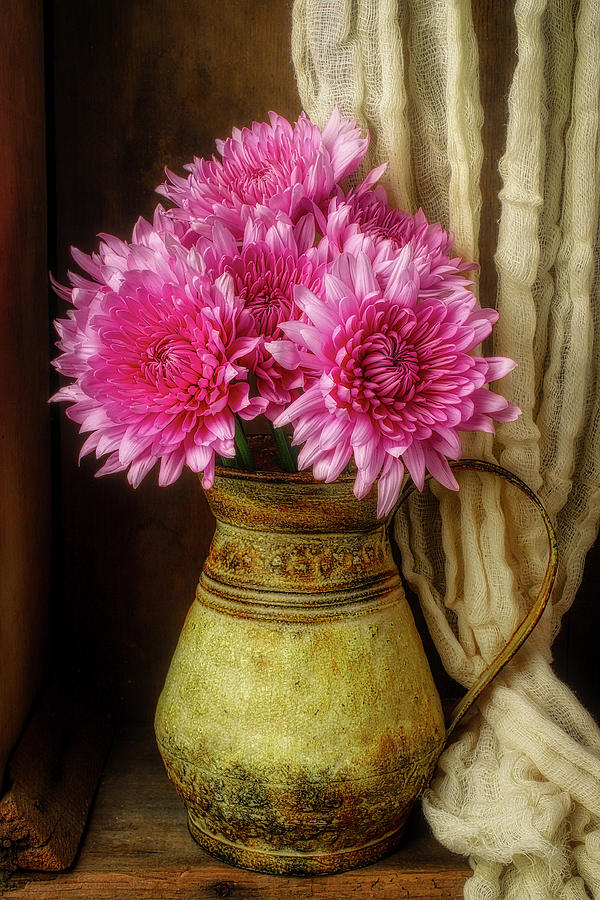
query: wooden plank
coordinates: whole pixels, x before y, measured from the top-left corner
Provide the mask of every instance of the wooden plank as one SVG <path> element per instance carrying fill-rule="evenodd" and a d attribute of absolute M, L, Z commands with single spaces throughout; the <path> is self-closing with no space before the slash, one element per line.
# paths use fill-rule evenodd
<path fill-rule="evenodd" d="M 42 0 L 21 0 L 17 3 L 0 3 L 0 168 L 4 176 L 0 223 L 0 429 L 0 785 L 7 757 L 17 740 L 37 691 L 43 667 L 48 625 L 50 502 L 48 379 L 48 306 L 46 240 L 46 195 Z"/>
<path fill-rule="evenodd" d="M 236 0 L 216 6 L 211 0 L 127 0 L 54 0 L 56 130 L 57 278 L 64 281 L 71 243 L 87 251 L 97 246 L 96 231 L 109 231 L 127 238 L 139 213 L 149 215 L 160 198 L 153 190 L 164 178 L 164 165 L 177 171 L 195 155 L 212 154 L 215 138 L 228 136 L 234 124 L 242 126 L 274 109 L 294 119 L 300 111 L 289 47 L 290 4 Z M 65 576 L 61 629 L 68 656 L 100 684 L 109 701 L 128 718 L 150 720 L 181 627 L 191 601 L 214 526 L 197 479 L 189 471 L 171 488 L 158 488 L 155 472 L 134 492 L 122 474 L 95 480 L 96 461 L 87 459 L 76 466 L 81 439 L 61 411 L 62 499 L 62 547 Z"/>
<path fill-rule="evenodd" d="M 262 875 L 234 868 L 211 858 L 194 843 L 186 828 L 186 815 L 180 799 L 166 777 L 151 732 L 142 729 L 128 732 L 116 745 L 107 765 L 79 858 L 73 872 L 54 876 L 19 874 L 5 878 L 4 896 L 10 900 L 92 897 L 96 900 L 146 898 L 195 898 L 231 897 L 237 900 L 250 900 L 257 897 L 302 900 L 317 898 L 340 900 L 347 897 L 393 900 L 400 898 L 439 898 L 445 900 L 462 897 L 463 885 L 470 872 L 465 860 L 450 853 L 433 840 L 419 815 L 412 816 L 404 846 L 390 857 L 366 868 L 331 876 L 296 878 Z"/>
<path fill-rule="evenodd" d="M 0 802 L 0 868 L 12 870 L 18 868 L 51 871 L 66 869 L 73 861 L 79 845 L 89 810 L 108 749 L 111 731 L 107 714 L 99 713 L 90 703 L 88 697 L 75 691 L 70 684 L 56 680 L 44 693 L 8 766 L 9 789 Z"/>
<path fill-rule="evenodd" d="M 482 130 L 484 153 L 481 175 L 482 208 L 480 227 L 480 300 L 482 305 L 487 307 L 495 305 L 497 289 L 497 274 L 493 258 L 496 250 L 500 209 L 498 194 L 502 184 L 498 169 L 498 163 L 505 150 L 508 93 L 516 61 L 516 35 L 513 3 L 499 3 L 494 0 L 474 0 L 472 7 L 473 19 L 479 50 L 480 96 L 484 112 L 484 122 Z"/>

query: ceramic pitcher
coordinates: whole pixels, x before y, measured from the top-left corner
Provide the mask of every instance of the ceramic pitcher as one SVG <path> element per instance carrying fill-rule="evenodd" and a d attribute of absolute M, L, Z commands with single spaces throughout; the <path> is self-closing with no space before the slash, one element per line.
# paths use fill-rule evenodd
<path fill-rule="evenodd" d="M 190 832 L 208 852 L 233 864 L 264 872 L 295 874 L 332 873 L 374 862 L 397 846 L 412 804 L 430 779 L 448 734 L 438 693 L 392 555 L 388 534 L 390 519 L 377 520 L 375 491 L 361 502 L 354 497 L 350 475 L 328 485 L 314 482 L 311 476 L 220 470 L 207 496 L 216 521 L 216 532 L 158 704 L 155 726 L 158 745 L 169 775 L 187 806 Z M 541 614 L 553 575 L 553 558 L 535 607 L 503 652 L 457 708 L 451 727 L 521 644 Z"/>

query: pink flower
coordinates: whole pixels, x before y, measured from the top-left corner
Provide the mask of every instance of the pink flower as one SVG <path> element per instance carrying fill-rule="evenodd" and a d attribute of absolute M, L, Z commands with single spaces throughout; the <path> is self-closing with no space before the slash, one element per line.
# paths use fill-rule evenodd
<path fill-rule="evenodd" d="M 75 307 L 66 319 L 56 321 L 62 355 L 54 362 L 59 372 L 75 380 L 51 398 L 72 403 L 66 414 L 81 425 L 80 432 L 92 432 L 82 447 L 81 457 L 94 450 L 97 457 L 110 454 L 98 474 L 128 470 L 128 479 L 135 488 L 160 459 L 159 485 L 175 482 L 186 463 L 194 472 L 203 472 L 203 486 L 209 488 L 213 481 L 215 454 L 234 457 L 235 414 L 249 420 L 263 411 L 266 402 L 249 396 L 245 359 L 254 352 L 258 338 L 246 336 L 251 320 L 241 301 L 234 297 L 231 277 L 226 275 L 213 284 L 196 270 L 187 252 L 172 233 L 156 233 L 148 223 L 138 223 L 133 235 L 143 243 L 130 245 L 106 235 L 98 253 L 89 258 L 75 250 L 73 255 L 95 280 L 70 275 L 72 287 L 58 289 Z"/>
<path fill-rule="evenodd" d="M 243 210 L 245 206 L 264 205 L 275 211 L 282 211 L 295 220 L 314 205 L 321 206 L 326 204 L 337 182 L 357 168 L 367 150 L 368 138 L 361 138 L 355 121 L 341 118 L 338 110 L 334 109 L 328 123 L 322 131 L 303 114 L 294 125 L 275 113 L 269 113 L 270 123 L 254 123 L 250 129 L 234 129 L 230 139 L 215 142 L 222 158 L 213 157 L 210 161 L 198 158 L 185 167 L 191 174 L 184 179 L 167 170 L 169 181 L 156 189 L 177 204 L 172 214 L 185 222 L 194 231 L 209 236 L 215 218 L 219 219 L 239 238 L 243 232 Z"/>
<path fill-rule="evenodd" d="M 345 197 L 341 194 L 331 202 L 325 231 L 331 259 L 341 252 L 347 252 L 354 256 L 361 252 L 368 254 L 379 282 L 385 286 L 399 250 L 408 244 L 412 247 L 413 262 L 418 273 L 420 283 L 419 296 L 443 299 L 464 297 L 472 283 L 463 273 L 476 268 L 476 264 L 452 255 L 453 235 L 445 232 L 439 223 L 429 224 L 421 209 L 414 216 L 389 206 L 385 189 L 380 185 L 373 190 L 368 188 L 383 171 L 383 166 L 371 173 L 360 187 Z"/>
<path fill-rule="evenodd" d="M 243 240 L 238 242 L 231 231 L 218 222 L 213 227 L 211 240 L 199 238 L 196 247 L 198 268 L 214 281 L 225 273 L 231 276 L 234 294 L 243 302 L 250 321 L 246 334 L 256 338 L 256 348 L 248 364 L 255 377 L 257 393 L 268 403 L 264 413 L 273 420 L 296 395 L 303 382 L 303 370 L 292 371 L 279 363 L 267 349 L 267 342 L 281 340 L 284 336 L 280 326 L 282 322 L 300 319 L 303 313 L 294 300 L 294 288 L 301 284 L 315 292 L 320 292 L 325 264 L 319 260 L 318 251 L 314 246 L 315 228 L 313 215 L 307 214 L 294 226 L 289 218 L 281 213 L 274 214 L 264 207 L 248 215 Z"/>
<path fill-rule="evenodd" d="M 426 469 L 451 490 L 458 487 L 447 461 L 461 457 L 461 445 L 457 430 L 493 431 L 492 418 L 502 422 L 516 419 L 519 409 L 485 387 L 486 383 L 502 377 L 515 366 L 511 359 L 474 357 L 470 353 L 490 332 L 498 313 L 479 308 L 474 295 L 439 300 L 433 297 L 419 300 L 419 277 L 410 244 L 398 253 L 383 291 L 366 254 L 360 252 L 356 258 L 342 252 L 324 279 L 324 301 L 302 287 L 296 288 L 296 302 L 305 312 L 311 323 L 294 322 L 283 326 L 284 332 L 309 353 L 320 374 L 274 423 L 276 427 L 294 423 L 294 445 L 304 444 L 297 459 L 300 469 L 312 466 L 315 479 L 334 482 L 353 457 L 358 468 L 353 491 L 360 500 L 378 478 L 378 516 L 391 512 L 401 489 L 405 465 L 419 489 L 423 488 Z M 294 364 L 294 347 L 289 343 L 279 351 L 280 358 Z"/>
<path fill-rule="evenodd" d="M 169 254 L 166 250 L 165 241 L 185 231 L 182 225 L 165 216 L 163 208 L 159 205 L 155 210 L 153 225 L 141 217 L 134 226 L 131 245 L 111 235 L 103 234 L 97 253 L 88 256 L 76 248 L 71 248 L 73 257 L 80 267 L 91 276 L 93 280 L 74 272 L 67 273 L 72 287 L 61 286 L 51 277 L 52 284 L 57 294 L 72 304 L 74 309 L 68 311 L 66 319 L 57 319 L 54 323 L 60 339 L 58 345 L 63 355 L 52 363 L 66 377 L 77 378 L 87 371 L 89 358 L 98 346 L 98 335 L 93 323 L 93 315 L 99 311 L 103 297 L 117 287 L 127 270 L 144 269 L 158 265 L 162 267 L 162 276 L 167 280 L 172 277 L 172 270 L 179 264 L 178 259 L 185 256 L 181 248 L 179 254 Z M 172 245 L 179 246 L 176 238 Z"/>

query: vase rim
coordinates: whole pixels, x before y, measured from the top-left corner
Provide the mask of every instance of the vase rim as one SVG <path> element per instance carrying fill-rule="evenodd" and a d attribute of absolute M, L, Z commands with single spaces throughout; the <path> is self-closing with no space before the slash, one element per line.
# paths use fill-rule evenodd
<path fill-rule="evenodd" d="M 246 470 L 225 466 L 215 466 L 215 476 L 244 480 L 257 481 L 264 483 L 275 482 L 292 482 L 297 484 L 324 485 L 329 486 L 338 482 L 351 485 L 355 479 L 355 474 L 342 474 L 333 482 L 317 481 L 310 472 L 301 472 L 291 473 L 276 469 L 270 470 L 264 469 Z"/>

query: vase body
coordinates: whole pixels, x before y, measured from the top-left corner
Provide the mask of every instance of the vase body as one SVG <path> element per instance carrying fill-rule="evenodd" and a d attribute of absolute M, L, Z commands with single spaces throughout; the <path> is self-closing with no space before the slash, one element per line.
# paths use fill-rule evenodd
<path fill-rule="evenodd" d="M 234 864 L 264 872 L 296 874 L 329 873 L 371 863 L 395 847 L 412 804 L 430 778 L 446 736 L 439 697 L 391 554 L 386 523 L 376 521 L 374 493 L 360 503 L 354 497 L 349 476 L 327 486 L 302 475 L 220 473 L 207 496 L 217 522 L 214 538 L 158 704 L 155 726 L 158 744 L 169 775 L 186 803 L 191 834 L 208 852 Z"/>

